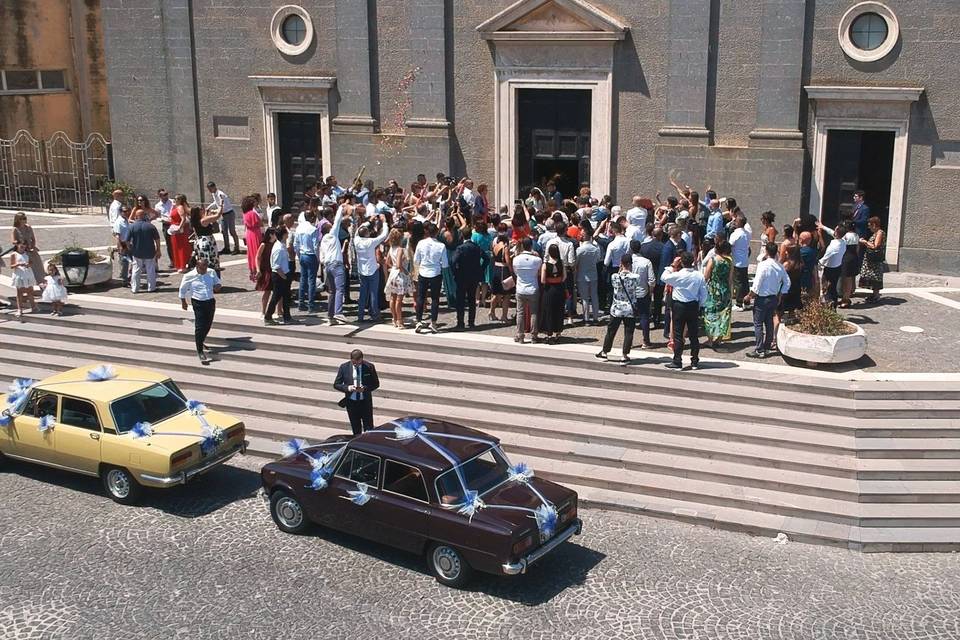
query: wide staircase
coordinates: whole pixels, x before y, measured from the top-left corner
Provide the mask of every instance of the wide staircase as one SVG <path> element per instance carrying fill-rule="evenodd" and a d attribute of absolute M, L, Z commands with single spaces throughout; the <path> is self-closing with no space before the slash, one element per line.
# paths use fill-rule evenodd
<path fill-rule="evenodd" d="M 377 423 L 410 414 L 443 418 L 495 434 L 514 461 L 525 460 L 538 474 L 578 490 L 583 504 L 770 536 L 783 532 L 792 540 L 844 546 L 865 551 L 943 551 L 960 549 L 960 384 L 947 382 L 857 382 L 718 362 L 698 372 L 672 372 L 655 363 L 620 366 L 595 360 L 581 349 L 514 344 L 510 339 L 479 334 L 422 336 L 390 329 L 316 326 L 264 327 L 251 318 L 220 312 L 208 343 L 220 360 L 205 367 L 196 358 L 189 314 L 144 305 L 134 307 L 84 300 L 78 313 L 58 318 L 30 314 L 22 324 L 9 317 L 0 320 L 0 368 L 4 381 L 20 376 L 39 378 L 96 360 L 143 366 L 169 373 L 190 397 L 245 418 L 253 453 L 278 456 L 281 442 L 295 436 L 315 442 L 350 429 L 331 379 L 350 349 L 358 345 L 377 366 L 382 384 L 374 405 Z"/>

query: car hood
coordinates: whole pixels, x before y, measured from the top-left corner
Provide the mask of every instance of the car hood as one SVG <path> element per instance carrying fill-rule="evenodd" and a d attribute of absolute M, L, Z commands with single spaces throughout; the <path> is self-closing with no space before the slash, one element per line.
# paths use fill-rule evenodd
<path fill-rule="evenodd" d="M 536 509 L 542 505 L 542 501 L 531 488 L 531 486 L 558 509 L 565 505 L 567 501 L 576 499 L 576 493 L 558 484 L 539 478 L 534 477 L 529 482 L 530 486 L 516 481 L 508 482 L 485 494 L 482 499 L 486 506 L 506 506 L 525 507 L 529 509 Z M 474 521 L 480 520 L 494 525 L 507 526 L 512 529 L 525 530 L 535 526 L 532 514 L 528 511 L 508 509 L 488 508 L 479 510 L 474 516 Z"/>
<path fill-rule="evenodd" d="M 174 452 L 198 444 L 203 434 L 203 426 L 198 417 L 184 411 L 168 419 L 152 424 L 153 435 L 143 440 L 153 449 L 169 452 Z M 202 415 L 206 422 L 213 428 L 219 428 L 226 430 L 242 422 L 235 417 L 218 411 L 208 410 Z"/>

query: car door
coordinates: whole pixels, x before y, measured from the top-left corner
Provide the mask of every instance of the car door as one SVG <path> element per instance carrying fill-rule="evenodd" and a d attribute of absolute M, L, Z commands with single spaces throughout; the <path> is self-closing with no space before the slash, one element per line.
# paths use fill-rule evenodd
<path fill-rule="evenodd" d="M 15 455 L 31 460 L 51 464 L 57 464 L 55 447 L 56 437 L 56 425 L 51 428 L 41 432 L 39 426 L 42 419 L 49 416 L 55 420 L 58 414 L 59 395 L 42 389 L 34 389 L 21 413 L 14 418 L 12 428 L 15 441 Z"/>
<path fill-rule="evenodd" d="M 326 491 L 329 497 L 323 505 L 327 512 L 321 515 L 321 521 L 333 519 L 332 527 L 367 538 L 376 539 L 376 535 L 371 526 L 367 508 L 379 495 L 378 485 L 381 463 L 380 457 L 353 449 L 348 449 L 339 463 Z M 363 504 L 354 503 L 349 492 L 359 490 L 359 484 L 366 484 L 370 499 Z"/>
<path fill-rule="evenodd" d="M 411 465 L 388 459 L 384 461 L 381 490 L 378 495 L 365 506 L 365 513 L 369 518 L 371 529 L 378 541 L 413 552 L 421 552 L 428 537 L 430 517 L 430 506 L 424 475 L 420 469 Z"/>
<path fill-rule="evenodd" d="M 56 425 L 56 442 L 55 446 L 58 464 L 83 472 L 96 474 L 100 469 L 102 426 L 95 405 L 88 401 L 62 395 L 60 402 L 60 418 Z"/>

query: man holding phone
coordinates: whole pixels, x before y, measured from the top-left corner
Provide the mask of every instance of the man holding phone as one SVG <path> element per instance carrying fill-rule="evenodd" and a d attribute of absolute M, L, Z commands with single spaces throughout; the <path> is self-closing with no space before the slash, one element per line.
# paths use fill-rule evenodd
<path fill-rule="evenodd" d="M 350 354 L 350 360 L 340 365 L 333 387 L 345 394 L 339 405 L 346 408 L 354 436 L 359 435 L 364 431 L 373 430 L 373 414 L 372 395 L 380 386 L 379 379 L 374 365 L 365 361 L 361 350 L 355 349 Z"/>

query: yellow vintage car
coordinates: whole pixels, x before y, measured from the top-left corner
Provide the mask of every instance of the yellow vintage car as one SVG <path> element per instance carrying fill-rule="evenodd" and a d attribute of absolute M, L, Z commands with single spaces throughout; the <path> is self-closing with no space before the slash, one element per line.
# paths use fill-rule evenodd
<path fill-rule="evenodd" d="M 135 503 L 144 486 L 161 488 L 181 484 L 221 464 L 246 448 L 244 424 L 235 417 L 208 409 L 198 402 L 188 399 L 171 379 L 164 375 L 144 369 L 96 363 L 54 375 L 39 382 L 19 378 L 11 387 L 0 420 L 0 464 L 4 456 L 101 478 L 107 494 L 115 501 L 124 504 Z"/>

